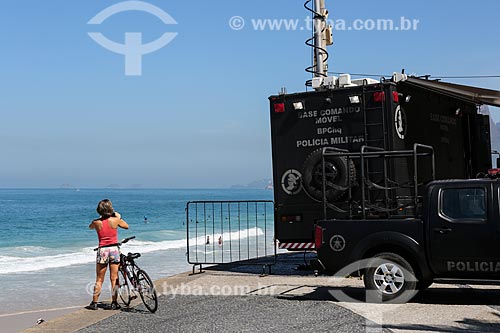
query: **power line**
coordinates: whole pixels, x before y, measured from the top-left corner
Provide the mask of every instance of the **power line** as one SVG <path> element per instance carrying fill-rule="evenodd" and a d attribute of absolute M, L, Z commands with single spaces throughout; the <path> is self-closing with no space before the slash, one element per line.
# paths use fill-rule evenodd
<path fill-rule="evenodd" d="M 500 78 L 500 75 L 474 75 L 466 76 L 468 75 L 458 76 L 446 76 L 430 75 L 426 77 L 437 79 L 479 79 L 496 78 Z M 351 75 L 355 76 L 376 77 L 378 78 L 383 77 L 390 77 L 393 75 L 381 74 L 376 74 L 356 73 L 351 73 Z M 329 74 L 333 74 L 337 75 L 346 74 L 345 72 L 328 72 Z M 424 77 L 426 76 L 421 76 Z"/>

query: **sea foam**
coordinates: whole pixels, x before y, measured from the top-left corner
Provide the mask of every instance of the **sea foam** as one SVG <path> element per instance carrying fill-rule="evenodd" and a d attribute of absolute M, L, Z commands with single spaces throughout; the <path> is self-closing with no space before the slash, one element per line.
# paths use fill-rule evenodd
<path fill-rule="evenodd" d="M 44 253 L 47 248 L 39 247 L 18 247 L 17 250 L 21 250 L 30 256 L 23 257 L 11 255 L 0 255 L 0 274 L 25 273 L 38 271 L 46 269 L 58 268 L 75 265 L 91 263 L 95 261 L 95 253 L 92 247 L 83 248 L 78 251 L 74 251 L 55 255 L 39 255 Z M 187 239 L 172 240 L 156 242 L 148 241 L 144 241 L 135 239 L 122 246 L 121 251 L 124 253 L 132 252 L 147 253 L 172 249 L 179 249 L 186 248 L 187 243 Z M 217 234 L 215 237 L 222 236 L 224 242 L 248 238 L 256 237 L 264 235 L 263 229 L 258 228 L 252 228 L 228 233 Z M 189 239 L 190 246 L 204 246 L 206 241 L 205 236 L 194 237 Z M 40 254 L 37 256 L 32 254 L 36 253 Z M 217 242 L 217 239 L 212 240 Z"/>

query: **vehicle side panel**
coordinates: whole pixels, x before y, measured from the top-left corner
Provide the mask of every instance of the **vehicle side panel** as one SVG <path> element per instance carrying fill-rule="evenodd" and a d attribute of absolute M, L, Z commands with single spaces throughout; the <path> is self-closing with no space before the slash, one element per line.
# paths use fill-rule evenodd
<path fill-rule="evenodd" d="M 329 274 L 333 274 L 349 264 L 373 254 L 384 252 L 397 252 L 404 257 L 409 257 L 407 260 L 419 263 L 419 271 L 427 277 L 430 275 L 427 265 L 423 243 L 423 222 L 418 219 L 385 220 L 379 219 L 372 220 L 328 220 L 318 221 L 318 226 L 323 227 L 323 246 L 317 251 L 319 259 L 323 264 Z"/>

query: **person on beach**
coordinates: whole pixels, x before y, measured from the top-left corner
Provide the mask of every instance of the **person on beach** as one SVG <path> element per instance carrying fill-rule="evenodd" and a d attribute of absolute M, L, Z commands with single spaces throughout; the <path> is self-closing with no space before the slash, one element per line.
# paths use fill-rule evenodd
<path fill-rule="evenodd" d="M 89 228 L 96 230 L 99 241 L 99 246 L 97 251 L 96 266 L 96 281 L 93 294 L 93 300 L 87 308 L 93 310 L 97 310 L 97 303 L 108 266 L 110 270 L 110 278 L 112 290 L 112 298 L 111 309 L 116 310 L 121 308 L 117 302 L 118 273 L 120 261 L 120 250 L 118 246 L 118 227 L 125 229 L 129 228 L 128 224 L 122 219 L 120 214 L 114 211 L 111 201 L 106 199 L 100 201 L 96 209 L 100 217 L 90 223 Z"/>

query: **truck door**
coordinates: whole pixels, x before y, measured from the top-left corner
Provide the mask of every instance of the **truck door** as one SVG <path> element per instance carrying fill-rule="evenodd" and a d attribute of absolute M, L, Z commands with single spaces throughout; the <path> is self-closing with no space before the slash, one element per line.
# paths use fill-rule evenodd
<path fill-rule="evenodd" d="M 454 184 L 447 184 L 435 187 L 432 192 L 428 227 L 429 251 L 430 264 L 435 274 L 439 277 L 468 278 L 492 278 L 500 276 L 500 233 L 497 226 L 498 216 L 498 203 L 492 199 L 493 191 L 491 183 L 487 182 L 465 182 Z"/>

